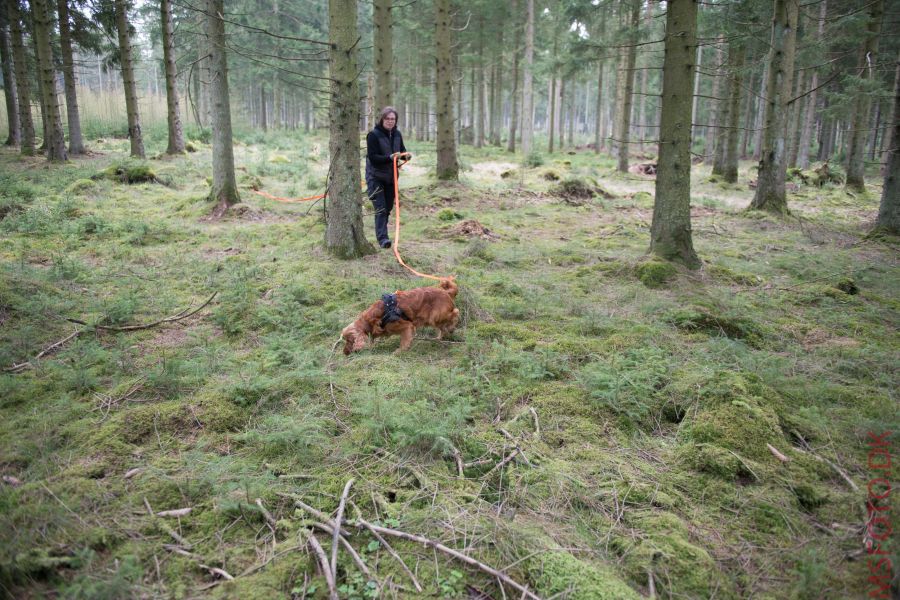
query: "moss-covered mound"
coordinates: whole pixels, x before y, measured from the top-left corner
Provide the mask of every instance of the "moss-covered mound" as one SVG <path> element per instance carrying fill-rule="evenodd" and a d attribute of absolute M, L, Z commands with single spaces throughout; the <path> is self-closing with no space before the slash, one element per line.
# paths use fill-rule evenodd
<path fill-rule="evenodd" d="M 120 163 L 114 163 L 96 175 L 91 179 L 107 179 L 118 182 L 128 184 L 133 184 L 149 182 L 156 183 L 161 183 L 153 169 L 148 164 L 141 162 L 124 162 Z"/>
<path fill-rule="evenodd" d="M 560 551 L 548 551 L 529 559 L 527 567 L 529 578 L 542 598 L 557 597 L 561 594 L 572 600 L 636 600 L 641 597 L 610 570 L 585 562 L 566 552 Z"/>
<path fill-rule="evenodd" d="M 677 275 L 677 269 L 672 263 L 665 261 L 652 259 L 640 263 L 635 268 L 635 274 L 640 281 L 646 286 L 650 288 L 657 288 L 661 287 L 672 279 Z"/>

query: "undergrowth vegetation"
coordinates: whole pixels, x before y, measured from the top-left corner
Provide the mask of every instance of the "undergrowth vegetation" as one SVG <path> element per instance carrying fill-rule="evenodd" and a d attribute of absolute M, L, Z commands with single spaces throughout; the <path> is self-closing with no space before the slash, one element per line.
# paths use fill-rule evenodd
<path fill-rule="evenodd" d="M 57 166 L 0 152 L 0 367 L 27 364 L 0 376 L 0 590 L 11 597 L 122 598 L 130 597 L 323 598 L 328 590 L 302 537 L 311 516 L 295 506 L 293 497 L 330 514 L 348 478 L 355 479 L 346 515 L 437 540 L 500 570 L 545 598 L 622 599 L 656 594 L 665 598 L 862 598 L 869 589 L 863 546 L 867 432 L 897 431 L 898 277 L 896 241 L 864 237 L 877 208 L 876 194 L 850 196 L 835 184 L 801 186 L 789 199 L 794 216 L 781 219 L 742 210 L 749 204 L 748 169 L 736 187 L 721 188 L 701 165 L 695 175 L 694 240 L 705 266 L 695 273 L 647 257 L 653 181 L 616 173 L 610 157 L 583 152 L 515 158 L 497 149 L 464 149 L 462 183 L 450 185 L 432 181 L 433 147 L 416 142 L 402 181 L 404 259 L 421 271 L 457 276 L 461 326 L 448 341 L 420 331 L 411 351 L 398 356 L 395 337 L 346 359 L 335 346 L 340 330 L 382 293 L 421 285 L 386 252 L 353 262 L 336 261 L 324 253 L 321 205 L 276 203 L 252 191 L 300 197 L 320 192 L 328 166 L 324 139 L 277 133 L 240 138 L 235 151 L 244 208 L 221 220 L 208 219 L 209 146 L 195 135 L 191 154 L 133 164 L 123 160 L 128 141 L 113 138 L 93 145 L 98 154 Z M 390 541 L 425 589 L 421 594 L 381 542 L 365 532 L 348 537 L 374 575 L 369 581 L 342 551 L 337 570 L 342 597 L 502 597 L 496 579 L 412 541 Z M 215 292 L 212 302 L 186 319 L 134 331 L 118 331 L 197 308 Z M 42 350 L 77 331 L 78 335 L 36 359 Z M 149 514 L 191 507 L 177 518 Z M 173 532 L 191 546 L 175 552 Z M 223 582 L 210 567 L 237 577 Z"/>

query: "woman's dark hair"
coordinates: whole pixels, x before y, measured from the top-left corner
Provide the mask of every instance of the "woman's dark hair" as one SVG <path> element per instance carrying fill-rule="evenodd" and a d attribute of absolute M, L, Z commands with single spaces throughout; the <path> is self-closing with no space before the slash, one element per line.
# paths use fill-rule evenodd
<path fill-rule="evenodd" d="M 393 113 L 396 119 L 399 120 L 399 116 L 397 110 L 391 106 L 387 106 L 382 109 L 377 123 L 379 126 L 383 126 L 383 122 L 385 117 L 392 113 Z"/>

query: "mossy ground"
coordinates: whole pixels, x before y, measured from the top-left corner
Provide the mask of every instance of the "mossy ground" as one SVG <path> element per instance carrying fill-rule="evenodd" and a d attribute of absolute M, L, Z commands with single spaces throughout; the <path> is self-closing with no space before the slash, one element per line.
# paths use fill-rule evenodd
<path fill-rule="evenodd" d="M 863 598 L 869 586 L 861 550 L 863 492 L 853 492 L 824 458 L 865 488 L 867 431 L 896 431 L 898 276 L 896 245 L 864 236 L 877 208 L 877 194 L 850 196 L 837 187 L 803 187 L 788 199 L 794 216 L 784 219 L 743 211 L 752 196 L 745 167 L 737 187 L 708 182 L 708 167 L 695 168 L 693 237 L 703 270 L 665 269 L 647 258 L 653 180 L 615 173 L 612 159 L 584 152 L 521 159 L 496 150 L 463 148 L 465 170 L 458 186 L 433 183 L 434 147 L 410 141 L 416 156 L 403 175 L 403 255 L 416 269 L 458 277 L 462 325 L 451 340 L 439 342 L 423 331 L 410 352 L 397 357 L 395 338 L 348 358 L 332 350 L 341 328 L 383 292 L 427 284 L 408 275 L 388 252 L 345 263 L 324 253 L 321 205 L 276 203 L 250 191 L 255 187 L 277 196 L 306 196 L 321 192 L 327 167 L 325 139 L 275 133 L 241 138 L 235 150 L 245 211 L 221 220 L 208 220 L 209 147 L 196 142 L 194 153 L 148 161 L 152 172 L 172 186 L 89 178 L 126 157 L 127 140 L 96 142 L 97 154 L 58 166 L 0 151 L 0 366 L 27 360 L 76 328 L 67 318 L 108 326 L 152 321 L 219 294 L 203 312 L 175 324 L 131 333 L 88 332 L 20 374 L 0 374 L 0 471 L 23 483 L 0 486 L 0 589 L 10 596 L 225 598 L 324 597 L 326 588 L 300 538 L 306 517 L 282 493 L 295 494 L 327 512 L 334 509 L 346 479 L 355 477 L 354 500 L 366 517 L 461 548 L 549 597 L 616 598 L 646 594 L 651 576 L 658 596 L 670 598 Z M 466 597 L 468 587 L 501 597 L 495 581 L 414 543 L 394 543 L 431 597 Z M 370 537 L 351 538 L 378 575 L 383 597 L 419 597 L 399 565 Z M 573 205 L 554 195 L 546 172 L 595 180 L 612 195 Z M 165 524 L 182 535 L 206 564 L 236 575 L 273 559 L 252 573 L 202 592 L 213 577 L 189 557 L 168 551 Z M 343 598 L 372 597 L 373 591 L 342 553 L 338 573 Z M 445 235 L 457 219 L 474 219 L 498 235 L 490 240 Z M 514 437 L 529 459 L 491 470 L 512 448 L 501 427 Z M 148 517 L 144 499 L 157 511 L 192 506 L 190 515 L 162 522 Z M 466 462 L 488 460 L 456 477 L 455 448 Z M 255 499 L 278 520 L 274 541 Z M 766 443 L 791 459 L 779 462 Z"/>

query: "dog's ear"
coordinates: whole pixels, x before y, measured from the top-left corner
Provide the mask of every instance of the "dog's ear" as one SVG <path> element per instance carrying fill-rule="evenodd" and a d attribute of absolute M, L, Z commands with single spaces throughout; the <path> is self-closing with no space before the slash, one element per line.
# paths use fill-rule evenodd
<path fill-rule="evenodd" d="M 342 337 L 345 341 L 345 345 L 343 351 L 345 355 L 361 350 L 365 347 L 368 339 L 368 334 L 360 329 L 356 321 L 347 326 L 342 332 Z"/>

